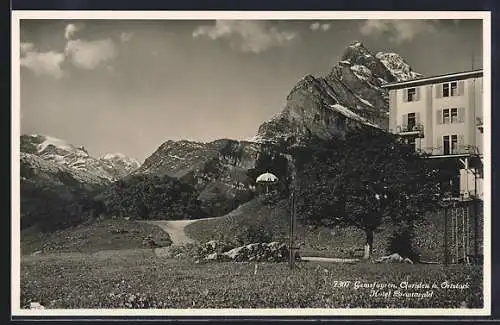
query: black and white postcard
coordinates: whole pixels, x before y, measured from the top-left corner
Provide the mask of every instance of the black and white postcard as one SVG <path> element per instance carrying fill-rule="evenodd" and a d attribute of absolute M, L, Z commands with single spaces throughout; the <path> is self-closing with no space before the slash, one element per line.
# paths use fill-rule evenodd
<path fill-rule="evenodd" d="M 490 14 L 486 12 L 199 12 L 13 11 L 12 16 L 12 305 L 12 315 L 219 316 L 286 316 L 365 315 L 404 316 L 489 315 L 491 310 L 490 113 L 491 109 Z"/>

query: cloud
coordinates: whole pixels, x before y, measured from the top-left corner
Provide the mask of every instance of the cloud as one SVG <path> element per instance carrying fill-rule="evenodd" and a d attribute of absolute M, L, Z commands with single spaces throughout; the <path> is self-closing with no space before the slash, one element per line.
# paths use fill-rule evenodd
<path fill-rule="evenodd" d="M 296 38 L 297 34 L 293 32 L 281 30 L 267 22 L 262 21 L 242 20 L 217 20 L 214 26 L 200 26 L 193 31 L 192 36 L 196 38 L 204 36 L 213 40 L 222 39 L 228 41 L 231 47 L 235 50 L 243 52 L 260 53 L 274 47 L 284 46 Z"/>
<path fill-rule="evenodd" d="M 83 28 L 85 26 L 82 24 L 78 25 L 71 23 L 65 26 L 65 38 L 66 40 L 70 40 L 75 33 Z"/>
<path fill-rule="evenodd" d="M 325 23 L 321 25 L 321 29 L 324 31 L 326 31 L 330 29 L 331 25 L 332 24 Z"/>
<path fill-rule="evenodd" d="M 120 36 L 120 40 L 123 42 L 127 42 L 131 40 L 132 39 L 134 35 L 133 32 L 122 32 Z"/>
<path fill-rule="evenodd" d="M 320 27 L 320 23 L 316 22 L 310 25 L 310 29 L 313 31 L 317 31 Z"/>
<path fill-rule="evenodd" d="M 114 43 L 111 39 L 107 39 L 88 41 L 78 39 L 68 41 L 65 49 L 65 53 L 68 59 L 78 68 L 90 70 L 95 69 L 101 63 L 113 59 L 118 54 Z"/>
<path fill-rule="evenodd" d="M 53 51 L 41 52 L 37 51 L 32 43 L 21 43 L 21 52 L 20 65 L 34 72 L 38 76 L 46 75 L 51 76 L 57 79 L 61 79 L 64 75 L 64 73 L 61 66 L 65 58 L 63 53 Z"/>
<path fill-rule="evenodd" d="M 404 42 L 410 41 L 419 34 L 427 32 L 437 31 L 436 22 L 432 20 L 366 20 L 361 27 L 360 31 L 363 35 L 368 36 L 373 35 L 377 36 L 386 35 L 390 43 L 400 44 Z"/>
<path fill-rule="evenodd" d="M 330 29 L 331 25 L 332 24 L 326 23 L 321 24 L 318 22 L 314 22 L 316 23 L 313 23 L 309 26 L 312 31 L 317 31 L 319 30 L 324 31 L 328 31 Z"/>
<path fill-rule="evenodd" d="M 33 50 L 34 48 L 34 44 L 32 43 L 26 42 L 22 42 L 20 45 L 21 55 L 22 55 Z"/>
<path fill-rule="evenodd" d="M 81 69 L 92 70 L 99 66 L 99 65 L 116 57 L 117 51 L 115 44 L 111 39 L 85 40 L 78 38 L 73 39 L 76 32 L 84 27 L 84 25 L 69 24 L 65 26 L 65 34 L 66 43 L 64 52 L 51 51 L 41 52 L 35 48 L 34 43 L 25 42 L 21 42 L 20 47 L 21 56 L 20 61 L 20 65 L 32 71 L 37 75 L 50 75 L 58 80 L 67 74 L 62 70 L 63 63 L 68 62 Z M 132 33 L 122 33 L 121 37 L 122 41 L 129 41 L 132 37 Z M 108 65 L 107 70 L 113 72 L 112 66 Z"/>

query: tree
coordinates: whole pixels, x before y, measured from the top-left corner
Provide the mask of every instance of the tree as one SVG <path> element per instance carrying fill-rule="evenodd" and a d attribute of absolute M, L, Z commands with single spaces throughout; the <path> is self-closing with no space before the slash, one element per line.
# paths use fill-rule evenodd
<path fill-rule="evenodd" d="M 199 194 L 194 188 L 177 180 L 167 176 L 160 177 L 151 175 L 135 175 L 114 183 L 105 192 L 100 195 L 100 198 L 106 207 L 107 214 L 114 215 L 127 216 L 136 219 L 152 219 L 159 218 L 182 219 L 188 216 L 191 218 L 198 218 L 206 216 L 201 209 L 201 203 L 197 198 Z"/>
<path fill-rule="evenodd" d="M 403 143 L 394 135 L 370 128 L 354 130 L 347 134 L 345 140 L 338 140 L 316 145 L 307 149 L 312 157 L 303 164 L 299 179 L 298 211 L 306 223 L 331 227 L 338 225 L 354 226 L 366 233 L 365 258 L 369 257 L 373 250 L 374 233 L 383 223 L 390 222 L 397 224 L 405 221 L 411 225 L 427 211 L 438 208 L 440 199 L 439 181 L 436 176 L 437 172 L 413 149 Z"/>

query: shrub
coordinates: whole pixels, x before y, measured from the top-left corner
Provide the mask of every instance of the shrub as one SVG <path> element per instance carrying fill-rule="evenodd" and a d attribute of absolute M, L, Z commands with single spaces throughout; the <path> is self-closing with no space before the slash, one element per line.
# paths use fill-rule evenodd
<path fill-rule="evenodd" d="M 412 228 L 407 225 L 400 225 L 394 229 L 391 235 L 389 236 L 387 246 L 387 253 L 391 254 L 396 252 L 404 258 L 408 258 L 415 262 L 420 261 L 420 256 L 418 252 L 414 249 L 413 244 L 413 240 L 414 234 Z"/>

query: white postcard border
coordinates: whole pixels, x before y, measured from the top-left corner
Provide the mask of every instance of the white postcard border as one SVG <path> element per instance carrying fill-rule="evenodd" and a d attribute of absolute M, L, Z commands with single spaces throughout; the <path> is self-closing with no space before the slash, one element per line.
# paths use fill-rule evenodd
<path fill-rule="evenodd" d="M 275 20 L 326 20 L 385 19 L 483 19 L 483 64 L 484 92 L 483 96 L 484 136 L 484 178 L 491 181 L 491 13 L 487 11 L 28 11 L 12 11 L 11 68 L 12 93 L 11 122 L 12 131 L 11 174 L 12 179 L 11 188 L 12 193 L 11 230 L 12 245 L 11 252 L 11 308 L 12 316 L 189 316 L 351 316 L 487 316 L 491 314 L 491 186 L 490 181 L 484 182 L 484 259 L 483 270 L 484 308 L 480 309 L 365 309 L 361 308 L 343 309 L 170 309 L 152 310 L 130 309 L 58 309 L 32 310 L 20 308 L 20 174 L 19 166 L 20 148 L 20 19 L 43 19 L 80 20 L 85 19 L 128 20 L 201 20 L 228 19 Z"/>

